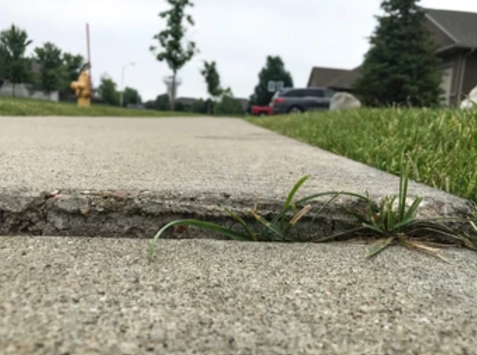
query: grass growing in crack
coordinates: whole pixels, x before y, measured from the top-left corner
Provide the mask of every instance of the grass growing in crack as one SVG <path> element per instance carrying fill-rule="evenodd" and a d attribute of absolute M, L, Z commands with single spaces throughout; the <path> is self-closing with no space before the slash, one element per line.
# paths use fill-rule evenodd
<path fill-rule="evenodd" d="M 445 237 L 448 241 L 462 245 L 477 252 L 477 218 L 469 222 L 472 227 L 472 232 L 458 233 L 443 223 L 441 219 L 417 219 L 417 211 L 422 201 L 422 197 L 416 197 L 408 207 L 408 167 L 406 166 L 400 175 L 398 196 L 384 196 L 378 208 L 367 193 L 366 196 L 348 192 L 327 192 L 311 195 L 295 202 L 294 198 L 296 194 L 310 176 L 305 176 L 297 182 L 290 192 L 280 212 L 270 222 L 258 214 L 257 205 L 249 212 L 262 227 L 259 232 L 253 232 L 245 221 L 230 210 L 225 210 L 242 228 L 244 232 L 238 232 L 230 228 L 223 227 L 215 223 L 191 219 L 180 220 L 174 221 L 166 225 L 158 231 L 151 242 L 148 253 L 149 258 L 153 257 L 154 250 L 160 237 L 170 228 L 176 226 L 192 226 L 202 228 L 238 241 L 268 242 L 301 242 L 301 235 L 299 223 L 302 218 L 310 213 L 312 206 L 308 203 L 313 200 L 327 196 L 332 196 L 320 209 L 312 221 L 334 200 L 341 195 L 345 195 L 365 201 L 367 208 L 360 210 L 346 210 L 353 219 L 353 228 L 341 233 L 314 240 L 311 242 L 320 243 L 327 242 L 343 238 L 345 240 L 360 238 L 374 241 L 367 257 L 373 257 L 385 250 L 389 245 L 397 244 L 442 258 L 440 254 L 444 245 L 432 241 L 437 236 Z"/>
<path fill-rule="evenodd" d="M 444 237 L 450 242 L 455 242 L 461 244 L 470 249 L 477 251 L 477 238 L 468 233 L 460 234 L 441 222 L 446 218 L 424 219 L 418 219 L 416 215 L 422 201 L 422 197 L 416 197 L 411 204 L 407 205 L 408 196 L 409 170 L 407 165 L 401 172 L 399 184 L 399 192 L 397 196 L 385 196 L 382 200 L 377 211 L 368 194 L 366 197 L 367 209 L 359 211 L 353 211 L 348 209 L 348 213 L 354 218 L 354 224 L 358 226 L 348 231 L 316 240 L 322 242 L 333 240 L 350 234 L 376 240 L 373 244 L 368 257 L 372 257 L 378 254 L 391 245 L 396 244 L 440 257 L 442 245 L 431 241 L 437 236 Z M 477 230 L 475 222 L 470 222 L 474 230 Z M 463 222 L 462 218 L 456 220 Z M 401 166 L 404 158 L 401 158 Z"/>
<path fill-rule="evenodd" d="M 254 233 L 245 221 L 240 217 L 231 211 L 226 209 L 226 211 L 234 221 L 241 225 L 243 232 L 238 232 L 230 228 L 226 228 L 214 223 L 191 219 L 180 220 L 174 221 L 166 225 L 158 231 L 151 242 L 148 253 L 150 259 L 153 255 L 154 251 L 158 241 L 163 234 L 170 228 L 177 226 L 192 226 L 202 228 L 238 241 L 267 242 L 292 242 L 299 241 L 301 237 L 301 233 L 299 225 L 300 220 L 311 211 L 311 205 L 304 205 L 307 201 L 326 196 L 332 196 L 317 213 L 320 214 L 325 207 L 341 194 L 340 192 L 326 192 L 313 195 L 298 201 L 294 203 L 294 198 L 296 194 L 310 176 L 305 176 L 298 181 L 291 190 L 280 212 L 270 222 L 260 215 L 257 210 L 257 205 L 249 212 L 262 227 L 259 232 Z M 350 194 L 354 196 L 360 195 Z"/>

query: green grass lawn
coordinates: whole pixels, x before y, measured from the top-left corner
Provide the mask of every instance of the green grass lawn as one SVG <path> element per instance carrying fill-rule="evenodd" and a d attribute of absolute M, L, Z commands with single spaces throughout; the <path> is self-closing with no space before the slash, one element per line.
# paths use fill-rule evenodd
<path fill-rule="evenodd" d="M 77 107 L 75 103 L 58 103 L 46 101 L 5 97 L 0 97 L 0 116 L 105 116 L 128 117 L 155 117 L 188 116 L 198 116 L 195 114 L 180 112 L 171 112 L 147 110 L 128 109 L 124 108 L 101 105 L 93 105 L 88 108 Z"/>
<path fill-rule="evenodd" d="M 477 110 L 461 111 L 457 110 L 401 109 L 361 109 L 363 110 L 307 113 L 300 115 L 262 117 L 247 119 L 252 123 L 272 130 L 282 134 L 394 174 L 399 174 L 401 152 L 405 153 L 410 162 L 410 178 L 429 185 L 477 202 Z"/>

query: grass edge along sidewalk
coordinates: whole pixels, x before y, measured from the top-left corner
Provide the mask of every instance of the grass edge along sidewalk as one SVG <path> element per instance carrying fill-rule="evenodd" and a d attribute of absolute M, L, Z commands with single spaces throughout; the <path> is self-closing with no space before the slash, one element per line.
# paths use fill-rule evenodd
<path fill-rule="evenodd" d="M 396 109 L 361 109 L 357 110 L 317 112 L 294 115 L 253 118 L 247 119 L 251 123 L 334 153 L 368 165 L 395 175 L 399 175 L 400 169 L 399 157 L 403 151 L 410 165 L 409 177 L 413 180 L 467 199 L 477 202 L 477 145 L 475 141 L 477 137 L 477 110 L 439 109 Z"/>
<path fill-rule="evenodd" d="M 187 112 L 177 112 L 149 110 L 131 109 L 102 105 L 98 105 L 94 104 L 90 107 L 78 107 L 75 103 L 55 102 L 28 99 L 4 97 L 0 97 L 0 116 L 66 116 L 119 117 L 192 117 L 201 115 Z"/>

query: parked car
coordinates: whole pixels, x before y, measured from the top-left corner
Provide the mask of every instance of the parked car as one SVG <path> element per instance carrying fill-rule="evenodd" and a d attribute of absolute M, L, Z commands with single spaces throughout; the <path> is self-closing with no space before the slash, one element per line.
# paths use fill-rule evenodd
<path fill-rule="evenodd" d="M 269 106 L 252 106 L 251 110 L 251 114 L 257 116 L 267 116 L 272 115 L 272 108 Z"/>
<path fill-rule="evenodd" d="M 276 92 L 272 99 L 270 106 L 272 109 L 274 114 L 282 114 L 303 112 L 313 110 L 325 110 L 329 109 L 331 99 L 335 92 L 329 88 L 319 87 L 313 87 L 309 88 L 286 88 Z"/>

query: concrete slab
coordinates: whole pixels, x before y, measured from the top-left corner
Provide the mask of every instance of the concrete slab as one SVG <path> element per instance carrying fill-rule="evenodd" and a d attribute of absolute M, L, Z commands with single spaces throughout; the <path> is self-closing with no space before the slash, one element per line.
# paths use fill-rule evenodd
<path fill-rule="evenodd" d="M 372 259 L 364 259 L 366 247 L 348 244 L 317 245 L 313 244 L 259 244 L 213 241 L 160 241 L 156 260 L 149 262 L 146 257 L 148 240 L 93 238 L 0 237 L 0 348 L 3 355 L 31 355 L 90 354 L 115 355 L 138 354 L 337 354 L 357 355 L 368 354 L 420 355 L 477 354 L 477 305 L 475 276 L 477 272 L 477 259 L 472 252 L 451 250 L 446 255 L 454 264 L 444 263 L 435 258 L 395 247 Z"/>
<path fill-rule="evenodd" d="M 262 203 L 260 209 L 266 214 L 276 210 L 298 179 L 307 174 L 312 176 L 298 196 L 327 191 L 345 191 L 363 193 L 367 190 L 377 199 L 398 192 L 398 179 L 383 172 L 254 126 L 239 119 L 217 118 L 181 118 L 165 119 L 61 117 L 0 117 L 0 212 L 3 216 L 0 231 L 3 235 L 23 233 L 54 235 L 150 236 L 160 225 L 174 218 L 188 216 L 222 220 L 226 216 L 222 207 L 229 207 L 242 216 L 249 216 L 248 211 L 258 197 Z M 471 207 L 467 202 L 446 193 L 418 184 L 410 184 L 410 196 L 421 195 L 425 198 L 421 214 L 431 216 L 458 216 L 468 214 Z M 335 222 L 345 218 L 343 207 L 351 201 L 341 197 L 328 210 L 323 226 L 312 232 L 316 234 L 327 234 L 336 228 Z"/>

